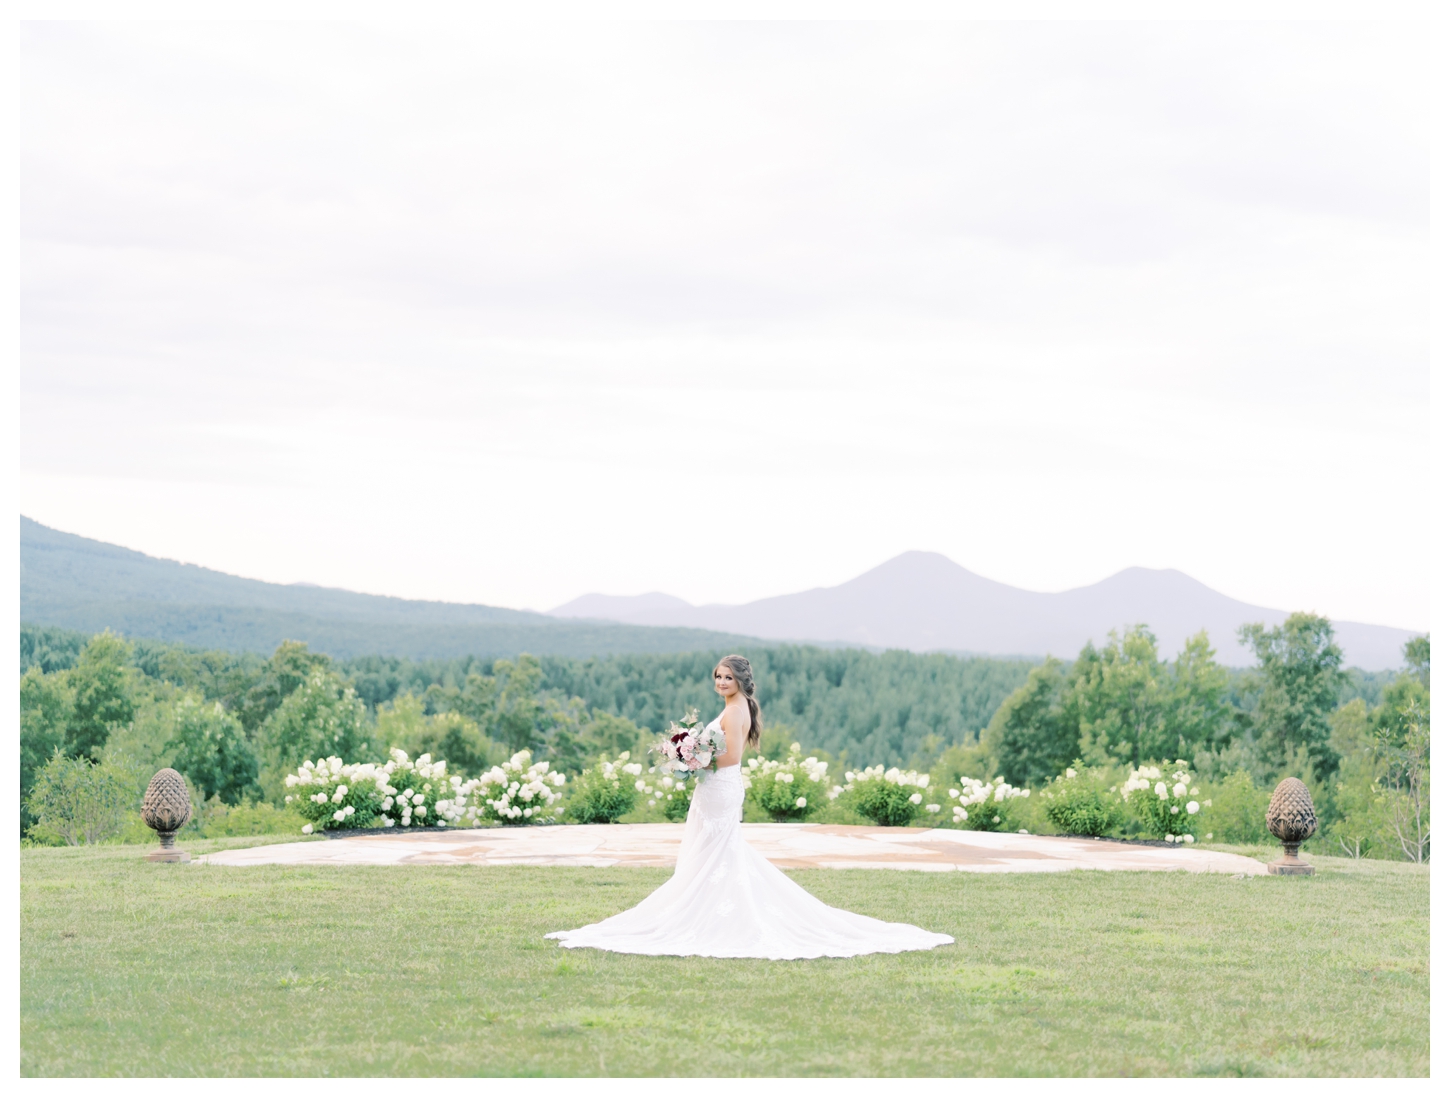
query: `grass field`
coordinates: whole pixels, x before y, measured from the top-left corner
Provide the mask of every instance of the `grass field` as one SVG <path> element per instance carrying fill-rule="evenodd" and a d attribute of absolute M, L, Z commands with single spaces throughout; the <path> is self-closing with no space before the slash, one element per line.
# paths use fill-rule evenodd
<path fill-rule="evenodd" d="M 561 950 L 541 934 L 587 923 L 632 905 L 666 878 L 667 870 L 454 867 L 234 868 L 145 864 L 142 848 L 24 849 L 21 856 L 21 1059 L 25 1075 L 1427 1075 L 1429 1068 L 1429 868 L 1322 858 L 1313 879 L 1101 873 L 983 875 L 821 870 L 795 871 L 794 878 L 831 904 L 952 933 L 958 944 L 928 953 L 797 962 L 646 958 Z M 193 852 L 248 842 L 190 843 Z"/>

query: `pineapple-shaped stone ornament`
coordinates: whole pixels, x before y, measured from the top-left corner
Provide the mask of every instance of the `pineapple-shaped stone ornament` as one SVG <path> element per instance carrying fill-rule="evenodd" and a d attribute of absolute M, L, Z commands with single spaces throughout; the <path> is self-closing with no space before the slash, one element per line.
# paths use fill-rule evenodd
<path fill-rule="evenodd" d="M 157 832 L 161 847 L 147 855 L 147 860 L 161 862 L 189 862 L 191 857 L 188 853 L 175 847 L 175 833 L 188 822 L 191 816 L 191 804 L 184 778 L 173 768 L 164 768 L 153 776 L 143 797 L 141 813 L 144 822 Z"/>
<path fill-rule="evenodd" d="M 1310 792 L 1300 779 L 1291 777 L 1281 781 L 1274 791 L 1266 817 L 1268 830 L 1282 842 L 1284 852 L 1281 858 L 1266 865 L 1270 873 L 1280 875 L 1313 875 L 1314 867 L 1298 857 L 1299 846 L 1313 834 L 1318 825 Z"/>

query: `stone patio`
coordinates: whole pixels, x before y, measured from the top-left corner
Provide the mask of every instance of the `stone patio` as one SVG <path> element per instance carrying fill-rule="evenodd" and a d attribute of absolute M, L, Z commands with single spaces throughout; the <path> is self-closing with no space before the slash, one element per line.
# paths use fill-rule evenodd
<path fill-rule="evenodd" d="M 1242 856 L 1187 847 L 1153 847 L 1090 839 L 936 829 L 798 824 L 744 824 L 747 841 L 780 868 L 868 868 L 981 872 L 1054 872 L 1079 869 L 1206 872 L 1252 875 L 1267 874 L 1265 864 Z M 196 860 L 218 866 L 294 865 L 517 865 L 601 867 L 624 866 L 673 867 L 684 824 L 636 824 L 632 825 L 579 825 L 439 831 L 389 832 L 331 840 L 270 845 L 211 854 Z"/>

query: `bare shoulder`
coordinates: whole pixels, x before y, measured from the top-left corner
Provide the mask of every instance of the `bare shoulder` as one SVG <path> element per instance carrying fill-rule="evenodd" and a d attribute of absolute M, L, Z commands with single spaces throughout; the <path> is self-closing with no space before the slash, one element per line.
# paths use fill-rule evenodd
<path fill-rule="evenodd" d="M 727 732 L 732 733 L 748 731 L 750 724 L 749 710 L 743 706 L 730 706 L 726 707 L 721 717 L 721 728 Z"/>

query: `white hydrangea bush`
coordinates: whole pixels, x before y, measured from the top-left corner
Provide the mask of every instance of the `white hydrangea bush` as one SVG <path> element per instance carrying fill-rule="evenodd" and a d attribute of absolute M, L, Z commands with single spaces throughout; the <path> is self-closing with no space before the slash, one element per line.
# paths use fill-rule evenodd
<path fill-rule="evenodd" d="M 948 787 L 948 796 L 952 801 L 952 823 L 969 830 L 988 831 L 1001 831 L 1012 830 L 1013 817 L 1012 812 L 1013 802 L 1030 796 L 1030 790 L 1013 786 L 1000 776 L 993 780 L 983 781 L 962 775 L 959 786 Z"/>
<path fill-rule="evenodd" d="M 428 753 L 413 760 L 401 749 L 394 748 L 382 770 L 389 776 L 380 808 L 384 827 L 428 827 L 443 828 L 453 825 L 480 826 L 480 807 L 472 801 L 479 784 L 479 779 L 464 781 L 459 775 L 448 776 L 446 760 L 434 761 Z"/>
<path fill-rule="evenodd" d="M 315 761 L 307 760 L 296 771 L 285 776 L 284 783 L 289 792 L 285 796 L 285 803 L 296 806 L 299 812 L 309 822 L 302 827 L 304 835 L 319 831 L 370 827 L 381 812 L 389 776 L 385 769 L 372 763 L 344 764 L 339 757 L 333 756 Z"/>
<path fill-rule="evenodd" d="M 846 786 L 830 791 L 831 799 L 844 795 L 856 812 L 880 826 L 908 826 L 923 812 L 932 815 L 939 813 L 942 806 L 931 799 L 930 776 L 913 770 L 903 771 L 895 767 L 888 769 L 879 764 L 857 771 L 846 771 Z"/>
<path fill-rule="evenodd" d="M 637 797 L 653 787 L 643 776 L 644 766 L 631 760 L 630 752 L 624 750 L 615 760 L 601 754 L 594 765 L 582 771 L 570 784 L 571 795 L 565 809 L 566 817 L 577 823 L 613 823 L 634 809 Z"/>
<path fill-rule="evenodd" d="M 1201 808 L 1212 806 L 1210 800 L 1198 801 L 1199 791 L 1188 763 L 1181 759 L 1170 763 L 1164 759 L 1162 766 L 1146 765 L 1133 769 L 1121 788 L 1121 794 L 1152 837 L 1175 843 L 1194 843 Z"/>
<path fill-rule="evenodd" d="M 741 772 L 746 794 L 775 820 L 784 821 L 806 818 L 829 799 L 834 799 L 826 781 L 830 765 L 814 756 L 802 757 L 800 743 L 792 743 L 785 760 L 768 760 L 756 755 L 748 759 Z"/>
<path fill-rule="evenodd" d="M 481 775 L 471 796 L 480 818 L 495 820 L 501 824 L 514 826 L 555 822 L 563 811 L 563 789 L 567 777 L 561 772 L 552 770 L 548 761 L 533 762 L 531 751 L 523 750 L 516 753 L 506 762 Z"/>

